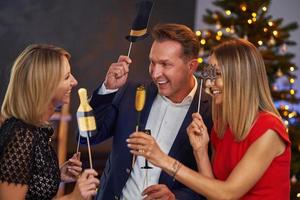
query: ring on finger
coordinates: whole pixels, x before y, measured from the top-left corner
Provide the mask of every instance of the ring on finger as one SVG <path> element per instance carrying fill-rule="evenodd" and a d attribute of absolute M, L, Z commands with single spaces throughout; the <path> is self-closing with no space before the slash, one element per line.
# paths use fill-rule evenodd
<path fill-rule="evenodd" d="M 143 149 L 139 149 L 138 152 L 142 154 L 145 152 Z"/>

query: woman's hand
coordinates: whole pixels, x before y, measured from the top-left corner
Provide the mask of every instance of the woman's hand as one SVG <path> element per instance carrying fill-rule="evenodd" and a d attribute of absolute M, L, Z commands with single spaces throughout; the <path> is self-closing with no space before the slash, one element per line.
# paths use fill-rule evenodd
<path fill-rule="evenodd" d="M 77 181 L 74 189 L 71 195 L 71 199 L 77 199 L 90 200 L 94 196 L 97 194 L 97 189 L 99 185 L 100 181 L 96 178 L 94 177 L 98 175 L 98 173 L 93 169 L 87 169 L 81 174 Z"/>
<path fill-rule="evenodd" d="M 82 170 L 82 163 L 80 160 L 80 152 L 79 152 L 77 153 L 76 153 L 67 161 L 60 167 L 61 176 L 61 180 L 64 182 L 72 182 L 76 181 L 78 176 L 81 174 Z"/>
<path fill-rule="evenodd" d="M 162 167 L 163 162 L 163 158 L 167 157 L 167 156 L 160 148 L 153 137 L 152 136 L 142 132 L 133 132 L 135 133 L 131 134 L 127 140 L 128 146 L 131 150 L 129 151 L 133 154 L 137 156 L 142 156 L 144 157 L 154 165 L 158 167 Z"/>
<path fill-rule="evenodd" d="M 198 152 L 200 151 L 206 153 L 207 151 L 209 140 L 209 136 L 207 130 L 207 128 L 204 123 L 199 113 L 193 113 L 192 117 L 193 119 L 193 120 L 187 128 L 187 133 L 189 137 L 190 143 L 191 144 L 194 151 L 194 152 Z"/>

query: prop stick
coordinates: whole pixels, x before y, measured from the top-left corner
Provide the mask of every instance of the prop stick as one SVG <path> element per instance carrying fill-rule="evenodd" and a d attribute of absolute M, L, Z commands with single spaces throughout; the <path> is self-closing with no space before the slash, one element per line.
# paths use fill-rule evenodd
<path fill-rule="evenodd" d="M 200 115 L 200 105 L 202 94 L 203 79 L 200 80 L 199 92 L 198 107 L 197 111 Z"/>
<path fill-rule="evenodd" d="M 90 143 L 89 138 L 95 135 L 97 131 L 96 128 L 96 123 L 92 108 L 91 107 L 88 103 L 87 94 L 87 90 L 81 87 L 78 91 L 79 96 L 80 100 L 80 105 L 77 111 L 77 120 L 78 124 L 79 132 L 77 147 L 77 153 L 79 150 L 79 144 L 81 137 L 83 137 L 87 139 L 87 140 L 89 159 L 90 168 L 93 169 L 92 159 Z"/>
<path fill-rule="evenodd" d="M 77 142 L 76 155 L 79 151 L 80 141 L 81 137 L 80 136 L 80 132 L 78 132 L 78 140 Z"/>
<path fill-rule="evenodd" d="M 200 108 L 202 93 L 203 81 L 208 84 L 206 85 L 209 87 L 210 87 L 211 83 L 216 80 L 216 72 L 215 65 L 211 65 L 211 64 L 203 67 L 203 70 L 200 70 L 199 75 L 200 81 L 199 92 L 198 107 L 197 111 L 200 115 Z M 207 88 L 205 90 L 207 94 L 213 95 L 210 92 L 209 88 Z"/>
<path fill-rule="evenodd" d="M 146 96 L 146 91 L 144 87 L 144 86 L 140 85 L 142 86 L 137 87 L 136 91 L 135 104 L 135 108 L 137 112 L 138 115 L 137 116 L 136 130 L 134 131 L 138 132 L 139 130 L 140 123 L 140 119 L 141 111 L 143 110 L 145 102 Z M 135 163 L 136 157 L 137 156 L 133 155 L 132 164 L 132 169 L 134 164 Z"/>
<path fill-rule="evenodd" d="M 133 42 L 135 42 L 139 40 L 144 39 L 148 36 L 147 30 L 148 22 L 153 4 L 153 0 L 141 0 L 135 5 L 137 5 L 137 9 L 138 11 L 135 19 L 132 25 L 132 27 L 130 33 L 126 38 L 130 43 L 127 55 L 129 58 L 131 50 Z"/>
<path fill-rule="evenodd" d="M 127 55 L 129 58 L 131 51 L 132 45 L 133 43 L 131 41 L 130 43 Z"/>

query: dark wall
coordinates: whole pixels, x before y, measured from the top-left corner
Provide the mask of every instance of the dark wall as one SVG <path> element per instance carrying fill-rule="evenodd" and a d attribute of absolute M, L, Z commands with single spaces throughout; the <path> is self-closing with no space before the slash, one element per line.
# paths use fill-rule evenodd
<path fill-rule="evenodd" d="M 136 15 L 135 4 L 135 0 L 45 0 L 26 0 L 20 1 L 18 0 L 0 1 L 0 103 L 2 104 L 3 99 L 8 82 L 11 65 L 18 54 L 28 45 L 32 43 L 50 43 L 64 48 L 70 52 L 72 56 L 71 61 L 72 70 L 79 83 L 77 88 L 74 89 L 71 104 L 71 113 L 74 117 L 79 102 L 76 91 L 80 87 L 84 87 L 88 89 L 89 94 L 103 79 L 110 63 L 115 62 L 120 54 L 126 54 L 130 43 L 123 38 L 130 32 L 131 24 Z M 153 9 L 148 29 L 150 31 L 154 24 L 167 22 L 184 24 L 192 28 L 194 23 L 194 16 L 195 0 L 184 1 L 180 0 L 156 0 Z M 148 78 L 148 55 L 152 39 L 148 38 L 133 45 L 131 56 L 133 63 L 130 68 L 130 72 L 129 79 L 143 79 Z M 74 135 L 76 124 L 76 120 L 72 120 L 70 124 L 71 125 L 70 136 Z M 69 150 L 74 149 L 75 139 L 69 140 Z"/>

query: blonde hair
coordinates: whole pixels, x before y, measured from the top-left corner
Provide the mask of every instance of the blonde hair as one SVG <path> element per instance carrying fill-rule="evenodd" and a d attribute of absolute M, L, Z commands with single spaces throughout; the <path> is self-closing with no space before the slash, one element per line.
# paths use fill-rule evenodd
<path fill-rule="evenodd" d="M 213 49 L 212 53 L 221 69 L 223 82 L 223 100 L 221 105 L 217 105 L 213 104 L 213 118 L 215 129 L 219 137 L 223 137 L 225 130 L 229 127 L 232 131 L 236 140 L 239 141 L 243 140 L 247 135 L 251 128 L 259 111 L 264 111 L 273 114 L 279 118 L 281 118 L 272 101 L 267 75 L 263 59 L 257 48 L 252 44 L 245 40 L 238 39 L 225 42 Z"/>
<path fill-rule="evenodd" d="M 62 77 L 63 56 L 66 56 L 69 60 L 70 55 L 66 50 L 52 45 L 42 44 L 36 44 L 28 46 L 16 59 L 11 70 L 10 79 L 1 110 L 1 115 L 4 120 L 13 117 L 20 119 L 27 123 L 38 126 L 41 126 L 45 124 L 42 119 L 50 104 L 55 91 Z"/>

